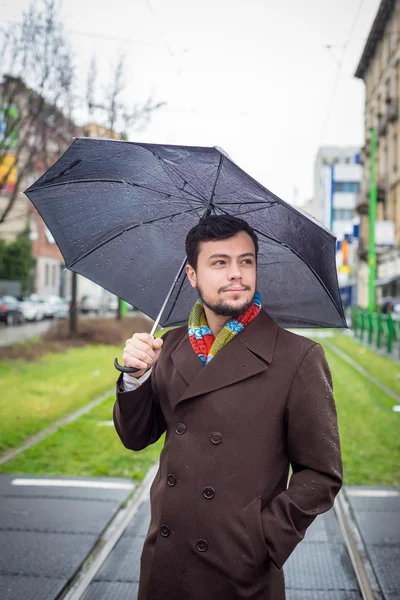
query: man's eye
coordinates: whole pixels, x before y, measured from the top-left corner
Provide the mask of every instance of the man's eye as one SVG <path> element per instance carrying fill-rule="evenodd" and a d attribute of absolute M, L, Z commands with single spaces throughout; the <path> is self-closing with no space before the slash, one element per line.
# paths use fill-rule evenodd
<path fill-rule="evenodd" d="M 245 259 L 243 262 L 247 264 L 252 264 L 253 260 L 252 262 L 252 259 Z"/>
<path fill-rule="evenodd" d="M 225 261 L 221 260 L 219 260 L 212 263 L 214 265 L 225 264 Z"/>

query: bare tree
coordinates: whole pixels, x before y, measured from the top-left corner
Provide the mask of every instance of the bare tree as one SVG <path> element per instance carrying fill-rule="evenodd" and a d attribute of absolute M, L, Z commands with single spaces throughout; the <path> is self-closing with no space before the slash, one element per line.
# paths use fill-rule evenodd
<path fill-rule="evenodd" d="M 9 220 L 20 218 L 22 223 L 23 214 L 11 215 L 21 191 L 53 164 L 70 144 L 72 137 L 83 134 L 90 136 L 125 139 L 127 131 L 143 128 L 149 121 L 153 112 L 163 106 L 164 102 L 155 102 L 150 97 L 142 104 L 127 105 L 123 100 L 125 88 L 125 61 L 123 57 L 119 57 L 109 84 L 102 89 L 98 86 L 96 63 L 94 58 L 88 71 L 86 100 L 88 123 L 82 128 L 74 124 L 74 100 L 76 96 L 75 66 L 72 53 L 64 30 L 59 3 L 55 0 L 32 1 L 19 23 L 12 23 L 0 30 L 0 225 Z M 77 288 L 76 274 L 73 275 L 70 329 L 74 333 L 77 329 Z"/>
<path fill-rule="evenodd" d="M 131 106 L 126 104 L 122 98 L 125 88 L 125 57 L 120 54 L 115 67 L 113 77 L 103 91 L 99 91 L 97 67 L 95 58 L 92 59 L 87 78 L 87 88 L 86 95 L 87 107 L 90 124 L 84 128 L 86 135 L 97 137 L 111 137 L 115 139 L 127 139 L 126 131 L 142 130 L 149 122 L 153 113 L 166 104 L 162 102 L 156 102 L 150 97 L 142 104 L 135 103 Z M 122 319 L 121 301 L 119 299 L 116 315 L 117 320 Z"/>
<path fill-rule="evenodd" d="M 0 74 L 2 78 L 0 85 L 0 165 L 2 165 L 0 177 L 0 188 L 3 197 L 0 207 L 0 224 L 5 222 L 20 192 L 36 176 L 45 170 L 57 159 L 77 133 L 77 128 L 72 121 L 74 72 L 72 56 L 58 12 L 55 0 L 43 0 L 43 7 L 39 9 L 34 1 L 24 14 L 20 23 L 12 23 L 0 31 Z"/>

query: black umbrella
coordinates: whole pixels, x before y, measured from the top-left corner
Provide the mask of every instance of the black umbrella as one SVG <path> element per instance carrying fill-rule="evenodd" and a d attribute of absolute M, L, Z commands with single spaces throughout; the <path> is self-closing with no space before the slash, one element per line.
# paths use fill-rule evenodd
<path fill-rule="evenodd" d="M 203 216 L 229 214 L 243 218 L 253 227 L 259 237 L 258 286 L 265 310 L 283 327 L 347 327 L 338 286 L 335 256 L 335 237 L 316 220 L 281 200 L 238 167 L 222 150 L 216 148 L 145 144 L 89 138 L 76 138 L 61 158 L 25 192 L 42 217 L 63 254 L 66 267 L 90 279 L 135 306 L 165 327 L 185 323 L 197 296 L 185 277 L 184 241 L 188 232 Z"/>

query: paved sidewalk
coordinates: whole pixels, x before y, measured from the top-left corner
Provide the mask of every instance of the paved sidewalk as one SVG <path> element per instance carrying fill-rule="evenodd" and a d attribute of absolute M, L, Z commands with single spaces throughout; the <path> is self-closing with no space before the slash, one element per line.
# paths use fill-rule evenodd
<path fill-rule="evenodd" d="M 54 600 L 61 592 L 96 543 L 102 531 L 114 516 L 133 488 L 132 483 L 125 480 L 69 478 L 30 478 L 33 485 L 25 485 L 30 480 L 26 477 L 0 475 L 0 600 Z M 63 486 L 49 485 L 55 483 Z M 24 485 L 14 485 L 19 482 Z"/>
<path fill-rule="evenodd" d="M 133 484 L 125 480 L 69 478 L 32 478 L 32 482 L 26 482 L 27 477 L 0 476 L 0 600 L 55 600 L 80 566 L 97 541 L 101 533 L 129 495 Z M 356 578 L 334 510 L 318 517 L 308 530 L 305 540 L 298 546 L 284 567 L 288 600 L 362 600 Z M 400 599 L 400 490 L 381 488 L 346 487 L 345 492 L 382 591 L 383 600 Z M 137 594 L 140 556 L 150 517 L 149 501 L 147 497 L 85 593 L 84 600 L 134 600 Z M 20 478 L 30 485 L 15 485 Z M 62 486 L 47 485 L 61 482 Z"/>

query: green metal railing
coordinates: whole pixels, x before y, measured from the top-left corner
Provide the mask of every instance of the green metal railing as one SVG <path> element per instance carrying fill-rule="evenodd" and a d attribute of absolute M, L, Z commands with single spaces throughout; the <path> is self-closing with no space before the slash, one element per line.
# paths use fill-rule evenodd
<path fill-rule="evenodd" d="M 394 349 L 399 353 L 400 347 L 400 320 L 393 318 L 391 314 L 385 314 L 378 312 L 373 312 L 354 306 L 352 310 L 352 326 L 355 337 L 379 349 L 384 349 L 391 355 Z"/>

